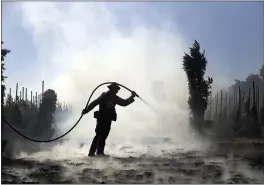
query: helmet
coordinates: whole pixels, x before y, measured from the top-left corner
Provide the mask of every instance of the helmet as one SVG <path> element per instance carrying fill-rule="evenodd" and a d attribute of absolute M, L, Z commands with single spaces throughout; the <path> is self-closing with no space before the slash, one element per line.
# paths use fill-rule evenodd
<path fill-rule="evenodd" d="M 110 90 L 120 90 L 120 88 L 117 83 L 113 82 L 115 83 L 111 83 L 111 84 L 107 86 Z"/>

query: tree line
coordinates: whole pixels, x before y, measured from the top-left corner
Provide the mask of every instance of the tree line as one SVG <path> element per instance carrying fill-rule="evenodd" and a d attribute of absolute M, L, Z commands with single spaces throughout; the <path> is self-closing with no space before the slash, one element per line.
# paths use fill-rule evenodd
<path fill-rule="evenodd" d="M 28 99 L 27 88 L 22 87 L 18 96 L 18 82 L 16 85 L 16 89 L 15 96 L 12 96 L 11 89 L 9 89 L 9 93 L 6 92 L 6 88 L 4 83 L 6 78 L 8 77 L 4 76 L 5 66 L 5 60 L 7 56 L 11 51 L 2 47 L 1 52 L 1 77 L 2 82 L 1 87 L 2 91 L 1 95 L 2 119 L 2 154 L 4 150 L 4 146 L 8 143 L 13 144 L 21 141 L 22 145 L 26 145 L 26 141 L 15 133 L 5 124 L 4 125 L 3 118 L 9 122 L 23 134 L 32 138 L 46 140 L 51 139 L 55 132 L 54 125 L 55 119 L 66 119 L 71 114 L 72 110 L 71 106 L 64 103 L 58 102 L 58 98 L 56 93 L 53 89 L 48 89 L 44 92 L 44 80 L 42 83 L 42 93 L 38 95 L 37 91 L 34 96 L 32 90 L 29 98 Z M 10 156 L 15 151 L 10 151 Z M 34 150 L 38 148 L 35 144 Z M 29 147 L 24 146 L 25 149 Z M 14 148 L 10 150 L 16 150 Z"/>

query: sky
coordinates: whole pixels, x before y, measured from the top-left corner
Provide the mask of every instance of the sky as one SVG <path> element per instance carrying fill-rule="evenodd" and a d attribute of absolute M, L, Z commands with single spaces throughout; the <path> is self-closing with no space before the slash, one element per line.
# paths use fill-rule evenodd
<path fill-rule="evenodd" d="M 215 84 L 222 86 L 232 83 L 234 79 L 244 79 L 249 73 L 257 73 L 264 60 L 264 40 L 263 36 L 264 30 L 264 6 L 262 2 L 145 2 L 123 3 L 119 2 L 101 3 L 54 3 L 50 2 L 42 3 L 3 2 L 2 13 L 2 38 L 5 47 L 13 51 L 7 56 L 5 74 L 8 78 L 6 82 L 8 88 L 14 89 L 16 83 L 34 91 L 41 92 L 41 81 L 45 79 L 45 88 L 58 87 L 58 93 L 66 88 L 76 86 L 71 83 L 58 86 L 63 78 L 67 79 L 63 74 L 70 72 L 73 67 L 69 61 L 80 57 L 83 53 L 78 51 L 82 50 L 87 53 L 92 52 L 98 52 L 91 59 L 97 60 L 98 55 L 111 52 L 109 48 L 114 49 L 113 39 L 136 37 L 135 39 L 142 39 L 146 42 L 162 42 L 167 49 L 168 56 L 165 51 L 155 48 L 155 53 L 160 53 L 160 60 L 156 63 L 162 63 L 162 57 L 171 57 L 174 50 L 178 58 L 174 59 L 177 64 L 177 70 L 182 70 L 181 58 L 193 43 L 195 38 L 201 45 L 201 49 L 205 49 L 208 62 L 207 73 L 215 79 Z M 142 43 L 141 47 L 148 52 L 153 52 L 148 45 Z M 73 101 L 67 97 L 68 93 L 60 97 L 67 101 Z M 143 29 L 153 31 L 152 35 L 145 34 Z M 167 35 L 167 40 L 162 40 L 161 32 Z M 132 44 L 127 49 L 131 50 L 131 55 L 135 51 Z M 175 44 L 171 42 L 169 37 L 176 39 Z M 89 46 L 97 49 L 89 51 Z M 101 62 L 97 61 L 97 64 L 92 63 L 89 65 L 96 65 Z M 173 79 L 177 85 L 177 79 Z M 82 8 L 83 4 L 87 9 Z M 104 61 L 109 60 L 104 57 Z M 67 36 L 68 38 L 61 38 Z"/>

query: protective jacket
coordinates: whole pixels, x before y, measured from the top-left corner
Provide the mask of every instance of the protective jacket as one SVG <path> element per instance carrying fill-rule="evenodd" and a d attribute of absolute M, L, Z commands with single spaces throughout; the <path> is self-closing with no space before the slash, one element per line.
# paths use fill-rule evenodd
<path fill-rule="evenodd" d="M 116 121 L 117 117 L 116 111 L 115 108 L 116 105 L 123 106 L 127 106 L 134 102 L 134 96 L 132 95 L 128 98 L 127 99 L 123 99 L 109 91 L 103 93 L 95 100 L 88 105 L 85 112 L 88 112 L 98 105 L 99 105 L 99 111 L 96 111 L 94 117 L 99 120 L 105 119 L 109 120 Z"/>

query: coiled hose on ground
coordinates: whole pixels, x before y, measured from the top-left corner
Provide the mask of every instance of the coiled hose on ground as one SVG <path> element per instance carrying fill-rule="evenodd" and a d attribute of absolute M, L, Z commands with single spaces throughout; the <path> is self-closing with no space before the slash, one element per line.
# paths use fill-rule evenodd
<path fill-rule="evenodd" d="M 18 134 L 26 139 L 27 139 L 34 142 L 46 143 L 55 141 L 62 138 L 68 134 L 75 128 L 82 118 L 83 116 L 83 114 L 82 113 L 80 117 L 77 121 L 68 131 L 60 136 L 53 139 L 45 140 L 39 140 L 31 138 L 27 136 L 26 136 L 20 132 L 10 124 L 7 120 L 3 119 L 4 122 L 12 129 Z M 87 102 L 86 107 L 89 105 L 91 98 L 96 90 L 100 87 L 107 84 L 115 83 L 131 92 L 132 92 L 132 90 L 121 84 L 114 82 L 105 82 L 101 84 L 96 87 L 91 94 Z M 137 96 L 139 97 L 138 94 Z"/>

